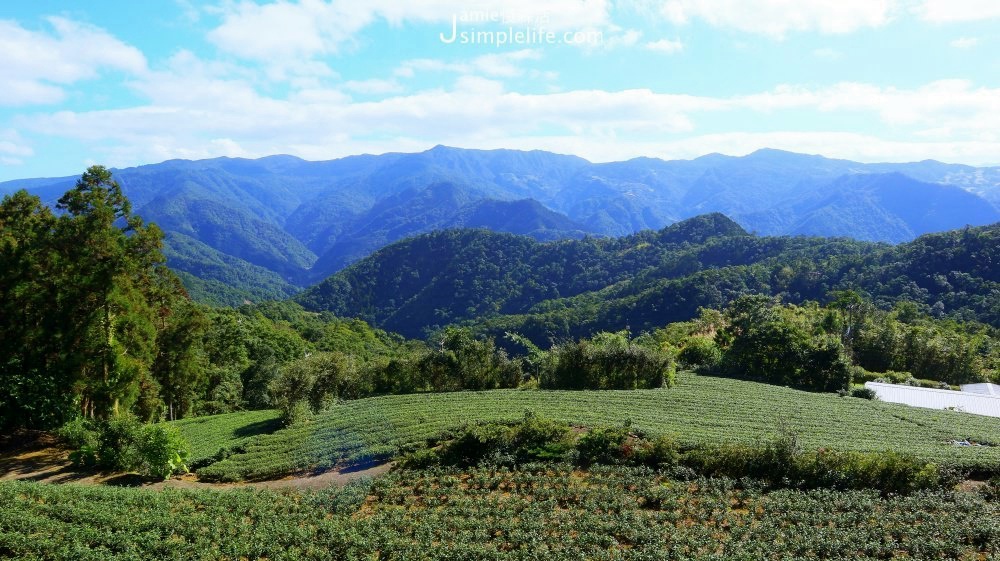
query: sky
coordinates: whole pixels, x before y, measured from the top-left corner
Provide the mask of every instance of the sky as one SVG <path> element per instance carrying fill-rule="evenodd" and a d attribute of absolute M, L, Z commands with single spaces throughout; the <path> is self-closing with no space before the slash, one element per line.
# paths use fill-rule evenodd
<path fill-rule="evenodd" d="M 315 161 L 355 154 L 422 151 L 438 144 L 468 148 L 542 149 L 603 162 L 639 157 L 690 158 L 713 152 L 741 155 L 766 147 L 872 162 L 933 159 L 976 165 L 1000 163 L 1000 0 L 428 0 L 407 2 L 400 0 L 144 0 L 140 2 L 38 0 L 0 2 L 0 180 L 80 174 L 90 164 L 124 167 L 180 158 L 243 157 L 290 154 Z"/>

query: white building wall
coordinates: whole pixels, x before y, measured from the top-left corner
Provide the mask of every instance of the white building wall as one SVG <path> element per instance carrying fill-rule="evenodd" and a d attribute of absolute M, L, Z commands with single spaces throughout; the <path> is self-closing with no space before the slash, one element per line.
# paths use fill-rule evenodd
<path fill-rule="evenodd" d="M 872 382 L 867 382 L 864 387 L 874 390 L 880 400 L 893 403 L 899 403 L 918 407 L 934 409 L 952 409 L 969 413 L 994 417 L 1000 417 L 1000 396 L 985 395 L 976 393 L 914 387 L 910 386 Z"/>
<path fill-rule="evenodd" d="M 997 396 L 1000 397 L 1000 385 L 989 383 L 978 383 L 976 384 L 969 384 L 961 385 L 961 391 L 985 395 Z"/>

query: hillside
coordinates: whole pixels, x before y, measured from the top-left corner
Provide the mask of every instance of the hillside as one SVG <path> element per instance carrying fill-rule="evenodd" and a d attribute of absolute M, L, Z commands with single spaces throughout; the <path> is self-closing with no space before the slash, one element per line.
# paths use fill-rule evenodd
<path fill-rule="evenodd" d="M 687 272 L 691 265 L 677 259 L 719 239 L 752 239 L 737 224 L 718 213 L 680 222 L 659 232 L 648 231 L 622 238 L 596 238 L 540 243 L 529 238 L 480 230 L 451 230 L 432 233 L 394 244 L 359 262 L 296 297 L 308 310 L 328 310 L 345 317 L 361 317 L 386 329 L 410 336 L 421 335 L 424 328 L 496 314 L 521 313 L 544 301 L 596 291 L 658 268 L 666 275 Z M 718 252 L 706 259 L 711 266 L 754 259 L 757 255 Z"/>
<path fill-rule="evenodd" d="M 667 161 L 648 158 L 596 165 L 580 158 L 538 151 L 466 150 L 439 146 L 422 153 L 354 156 L 325 162 L 310 162 L 286 155 L 251 160 L 224 158 L 196 161 L 177 160 L 114 171 L 139 215 L 160 225 L 167 233 L 184 235 L 240 262 L 220 265 L 217 258 L 204 261 L 204 251 L 183 243 L 169 249 L 171 266 L 186 273 L 187 287 L 210 302 L 284 297 L 287 290 L 268 281 L 254 291 L 225 280 L 246 277 L 244 262 L 269 270 L 291 286 L 302 287 L 317 282 L 385 246 L 408 237 L 444 228 L 476 227 L 531 236 L 539 240 L 574 239 L 585 235 L 624 236 L 714 211 L 731 217 L 748 231 L 763 235 L 799 234 L 852 237 L 860 240 L 902 242 L 927 233 L 1000 221 L 1000 171 L 928 161 L 909 164 L 867 164 L 765 149 L 741 158 L 713 154 L 692 160 Z M 0 194 L 26 188 L 50 204 L 72 186 L 77 177 L 10 181 L 0 184 Z"/>
<path fill-rule="evenodd" d="M 346 402 L 320 414 L 315 420 L 262 436 L 243 445 L 243 451 L 197 471 L 202 480 L 274 479 L 291 473 L 385 460 L 442 432 L 476 420 L 515 420 L 523 416 L 526 409 L 551 418 L 585 426 L 614 425 L 629 420 L 639 429 L 655 434 L 672 434 L 685 444 L 756 443 L 778 434 L 782 425 L 798 434 L 803 446 L 865 451 L 890 450 L 914 454 L 922 459 L 991 472 L 1000 471 L 1000 448 L 967 449 L 953 446 L 949 441 L 966 438 L 993 443 L 1000 439 L 1000 419 L 819 394 L 756 383 L 686 374 L 670 389 L 623 391 L 499 391 L 387 396 Z M 204 430 L 193 423 L 183 423 L 179 428 Z M 229 427 L 228 415 L 216 419 Z"/>
<path fill-rule="evenodd" d="M 791 302 L 825 298 L 830 290 L 852 288 L 868 293 L 882 307 L 904 297 L 929 307 L 937 305 L 939 314 L 969 315 L 1000 326 L 1000 314 L 988 296 L 999 288 L 995 265 L 1000 225 L 929 235 L 896 247 L 844 239 L 751 236 L 731 220 L 716 214 L 683 221 L 658 232 L 644 232 L 627 237 L 539 243 L 526 238 L 469 230 L 437 232 L 394 244 L 333 276 L 295 298 L 307 308 L 363 318 L 383 328 L 414 337 L 445 323 L 477 320 L 498 336 L 506 330 L 518 331 L 541 343 L 552 337 L 578 336 L 602 329 L 638 331 L 693 317 L 699 307 L 721 307 L 740 293 L 755 292 L 778 295 Z"/>

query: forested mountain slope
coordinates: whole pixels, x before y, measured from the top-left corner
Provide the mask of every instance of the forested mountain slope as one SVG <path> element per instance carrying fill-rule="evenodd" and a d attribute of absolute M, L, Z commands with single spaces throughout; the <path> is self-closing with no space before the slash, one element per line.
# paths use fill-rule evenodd
<path fill-rule="evenodd" d="M 476 230 L 454 230 L 432 233 L 394 244 L 361 261 L 296 297 L 306 308 L 362 318 L 388 330 L 414 337 L 452 322 L 475 321 L 493 332 L 518 331 L 543 342 L 548 337 L 579 336 L 598 330 L 645 329 L 692 317 L 699 307 L 721 307 L 742 293 L 776 294 L 791 302 L 824 298 L 832 290 L 852 288 L 870 295 L 882 307 L 904 298 L 918 302 L 938 315 L 953 315 L 1000 325 L 1000 225 L 928 235 L 898 246 L 836 238 L 753 236 L 719 213 L 685 220 L 659 231 L 647 231 L 621 238 L 599 238 L 541 243 L 528 238 Z"/>

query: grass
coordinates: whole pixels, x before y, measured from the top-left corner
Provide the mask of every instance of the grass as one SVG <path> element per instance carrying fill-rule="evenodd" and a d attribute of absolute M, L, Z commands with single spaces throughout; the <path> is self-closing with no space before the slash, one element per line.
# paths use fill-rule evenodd
<path fill-rule="evenodd" d="M 281 426 L 278 412 L 274 410 L 261 410 L 184 419 L 170 423 L 179 430 L 191 446 L 190 462 L 195 464 L 208 461 L 221 450 L 233 450 L 256 436 L 277 431 Z"/>
<path fill-rule="evenodd" d="M 1000 473 L 1000 446 L 956 447 L 949 442 L 963 439 L 1000 444 L 1000 419 L 813 393 L 743 381 L 683 374 L 674 388 L 658 390 L 618 391 L 525 391 L 509 390 L 389 396 L 346 402 L 320 414 L 308 422 L 242 441 L 242 452 L 198 470 L 199 478 L 211 481 L 257 480 L 276 478 L 295 472 L 326 469 L 339 465 L 360 464 L 390 458 L 403 450 L 415 448 L 444 431 L 478 420 L 514 421 L 530 410 L 557 420 L 588 426 L 620 424 L 627 421 L 651 434 L 670 434 L 686 445 L 730 442 L 759 443 L 787 429 L 797 433 L 804 447 L 867 451 L 893 451 L 912 454 L 923 460 L 969 469 L 984 474 Z"/>

